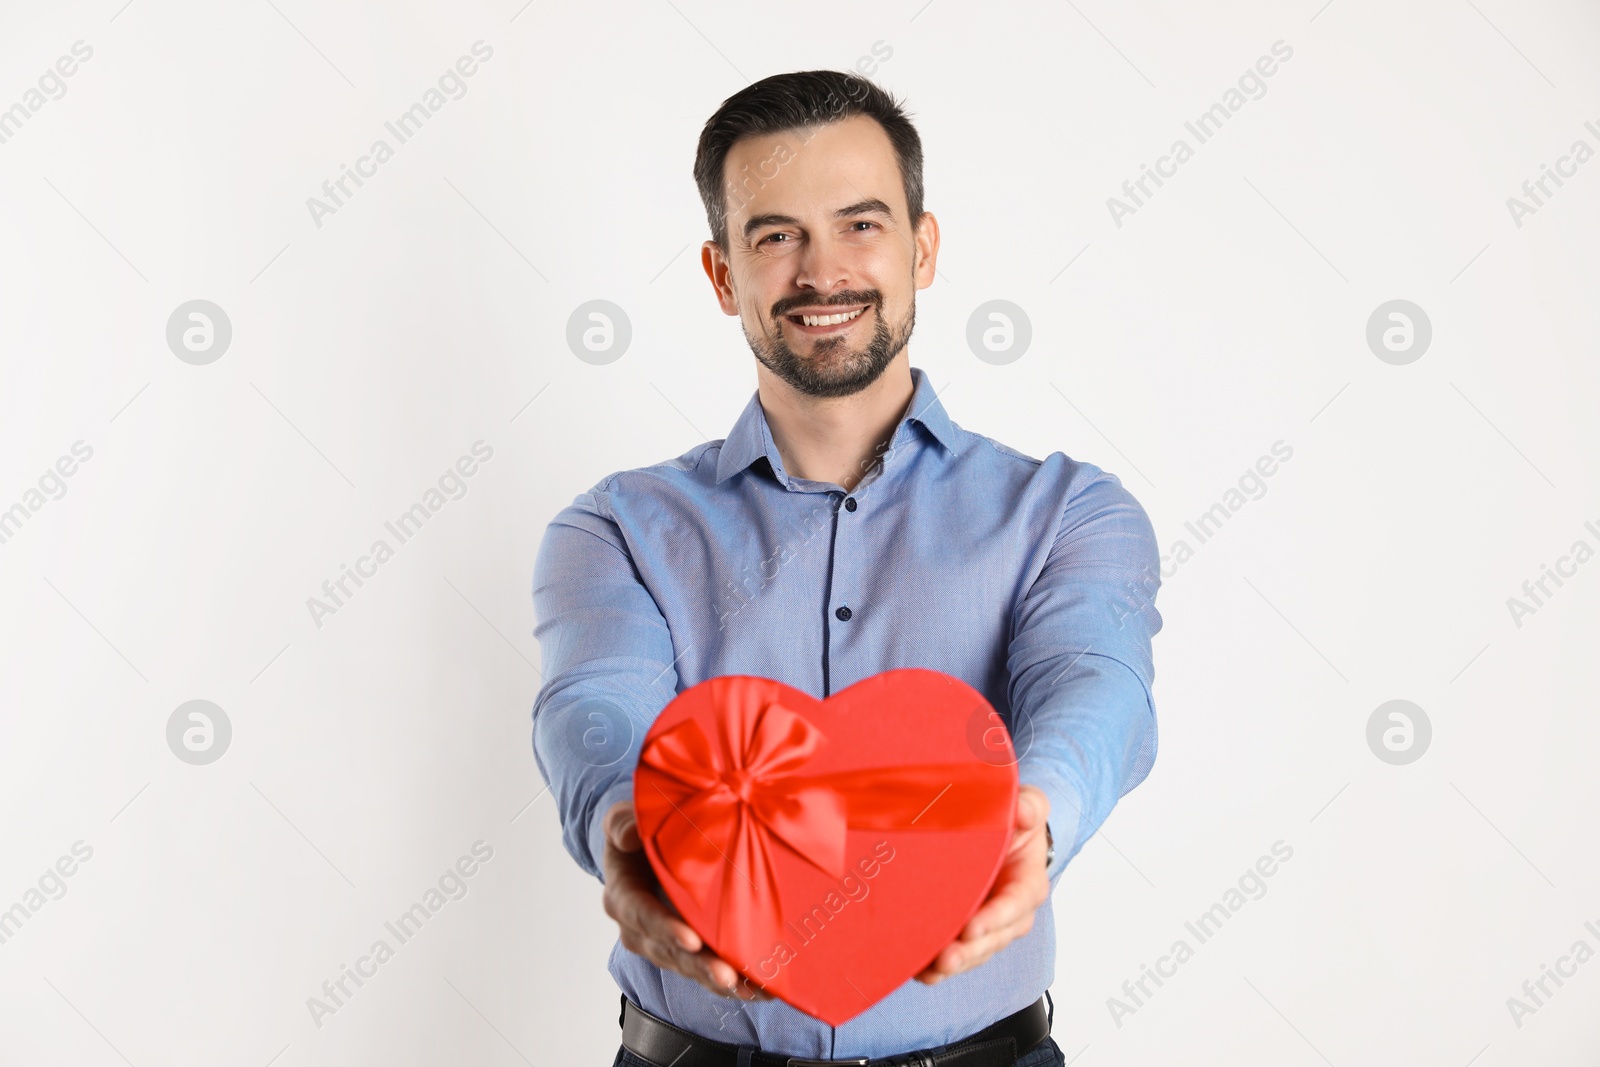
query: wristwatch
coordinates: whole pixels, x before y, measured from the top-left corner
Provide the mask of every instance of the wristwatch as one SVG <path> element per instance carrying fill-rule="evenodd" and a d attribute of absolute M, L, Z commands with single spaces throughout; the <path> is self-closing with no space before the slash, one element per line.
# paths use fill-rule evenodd
<path fill-rule="evenodd" d="M 1052 836 L 1048 822 L 1046 823 L 1047 849 L 1046 865 L 1047 869 L 1052 865 L 1055 854 L 1055 849 Z"/>

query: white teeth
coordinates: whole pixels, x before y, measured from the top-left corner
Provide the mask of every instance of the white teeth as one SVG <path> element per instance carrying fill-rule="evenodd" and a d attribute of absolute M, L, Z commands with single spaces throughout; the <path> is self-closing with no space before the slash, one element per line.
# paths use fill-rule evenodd
<path fill-rule="evenodd" d="M 801 316 L 803 324 L 810 326 L 834 325 L 849 321 L 860 315 L 866 309 L 862 308 L 850 313 L 821 316 L 805 315 Z"/>

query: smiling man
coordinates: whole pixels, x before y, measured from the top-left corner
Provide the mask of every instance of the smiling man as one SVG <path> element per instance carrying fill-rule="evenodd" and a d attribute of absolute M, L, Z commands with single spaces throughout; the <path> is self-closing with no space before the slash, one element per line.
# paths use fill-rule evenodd
<path fill-rule="evenodd" d="M 557 515 L 546 531 L 534 573 L 534 599 L 546 679 L 533 708 L 535 758 L 559 805 L 566 848 L 583 869 L 604 881 L 603 906 L 620 928 L 608 965 L 621 990 L 622 1045 L 613 1063 L 630 1067 L 786 1067 L 819 1062 L 936 1064 L 940 1067 L 1034 1067 L 1065 1062 L 1051 1034 L 1055 947 L 1050 889 L 1119 799 L 1147 776 L 1157 751 L 1151 639 L 1158 629 L 1159 554 L 1147 515 L 1115 476 L 1058 452 L 1036 460 L 951 421 L 924 370 L 909 365 L 916 291 L 932 284 L 940 239 L 936 218 L 923 208 L 921 141 L 900 106 L 876 85 L 852 75 L 819 70 L 770 77 L 729 97 L 703 127 L 694 170 L 712 232 L 701 259 L 723 313 L 738 317 L 756 363 L 757 390 L 727 436 L 660 463 L 609 475 Z M 954 940 L 892 994 L 836 1028 L 771 997 L 709 949 L 663 898 L 638 838 L 631 782 L 644 732 L 675 694 L 708 678 L 741 673 L 773 678 L 821 698 L 884 670 L 929 667 L 959 677 L 984 694 L 1013 736 L 1021 784 L 1011 844 L 990 895 Z"/>

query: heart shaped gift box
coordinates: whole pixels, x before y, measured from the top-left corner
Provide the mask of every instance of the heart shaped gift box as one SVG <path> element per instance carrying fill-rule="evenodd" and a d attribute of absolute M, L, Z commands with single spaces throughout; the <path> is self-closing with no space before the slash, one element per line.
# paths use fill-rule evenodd
<path fill-rule="evenodd" d="M 1015 753 L 1002 722 L 982 694 L 961 680 L 937 671 L 910 667 L 877 673 L 821 701 L 775 680 L 742 674 L 711 678 L 680 693 L 660 714 L 645 737 L 634 777 L 634 809 L 643 846 L 668 898 L 710 948 L 758 986 L 818 1019 L 836 1026 L 868 1009 L 927 966 L 960 931 L 993 887 L 1012 837 L 1018 784 Z"/>

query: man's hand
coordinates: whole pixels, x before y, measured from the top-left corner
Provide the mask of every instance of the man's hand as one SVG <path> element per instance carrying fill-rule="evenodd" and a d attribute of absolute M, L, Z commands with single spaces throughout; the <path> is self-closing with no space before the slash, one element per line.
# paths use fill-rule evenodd
<path fill-rule="evenodd" d="M 661 967 L 694 980 L 716 995 L 750 1000 L 769 1000 L 772 996 L 746 981 L 740 991 L 740 976 L 732 965 L 714 954 L 659 893 L 659 882 L 641 845 L 631 800 L 614 803 L 604 817 L 605 846 L 602 867 L 605 877 L 603 900 L 606 913 L 619 924 L 622 946 Z"/>
<path fill-rule="evenodd" d="M 1048 796 L 1036 786 L 1022 785 L 1019 789 L 1014 833 L 1005 861 L 988 898 L 963 928 L 956 940 L 947 945 L 927 968 L 914 977 L 929 986 L 982 964 L 1002 948 L 1031 930 L 1035 910 L 1049 898 L 1049 884 L 1045 861 L 1047 846 L 1045 828 L 1050 806 Z"/>

